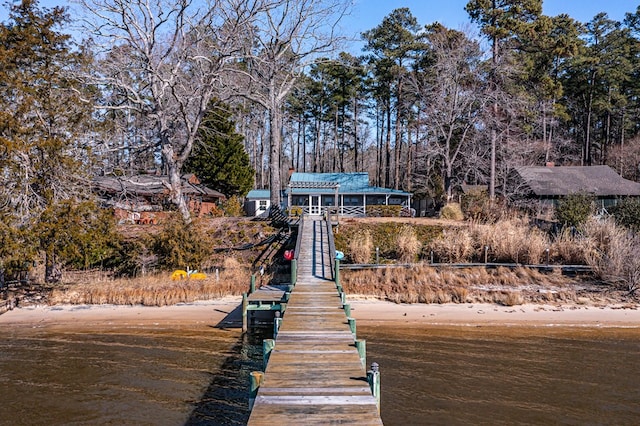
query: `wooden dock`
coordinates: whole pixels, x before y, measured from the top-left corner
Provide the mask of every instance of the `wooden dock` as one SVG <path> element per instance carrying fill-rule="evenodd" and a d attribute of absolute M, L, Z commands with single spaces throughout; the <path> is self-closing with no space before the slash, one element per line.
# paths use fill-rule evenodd
<path fill-rule="evenodd" d="M 253 383 L 258 387 L 248 425 L 296 424 L 328 424 L 381 425 L 378 404 L 372 393 L 365 369 L 364 342 L 355 340 L 355 320 L 347 317 L 348 305 L 344 307 L 344 296 L 335 280 L 332 260 L 335 255 L 332 245 L 331 227 L 324 221 L 306 217 L 301 225 L 302 234 L 297 247 L 297 281 L 289 296 L 283 318 L 274 341 L 265 342 L 266 369 L 264 373 L 258 372 L 252 374 Z"/>

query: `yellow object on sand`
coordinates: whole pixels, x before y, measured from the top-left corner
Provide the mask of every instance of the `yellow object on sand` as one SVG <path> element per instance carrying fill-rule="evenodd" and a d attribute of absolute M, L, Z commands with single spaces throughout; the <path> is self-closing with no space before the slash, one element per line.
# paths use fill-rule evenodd
<path fill-rule="evenodd" d="M 198 280 L 202 280 L 206 279 L 207 275 L 204 273 L 200 272 L 196 272 L 189 275 L 189 279 Z"/>
<path fill-rule="evenodd" d="M 182 270 L 176 270 L 172 273 L 171 278 L 173 280 L 178 280 L 187 279 L 188 277 L 188 275 L 186 271 Z"/>

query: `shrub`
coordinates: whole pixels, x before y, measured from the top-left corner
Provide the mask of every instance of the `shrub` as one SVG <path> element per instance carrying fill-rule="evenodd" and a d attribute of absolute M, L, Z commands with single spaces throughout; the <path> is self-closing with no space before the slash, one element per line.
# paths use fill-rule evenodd
<path fill-rule="evenodd" d="M 466 218 L 479 221 L 484 221 L 485 217 L 485 212 L 489 210 L 490 202 L 487 191 L 483 189 L 474 189 L 467 192 L 462 196 L 461 203 L 461 208 Z"/>
<path fill-rule="evenodd" d="M 204 262 L 211 254 L 211 245 L 207 241 L 206 233 L 194 222 L 187 224 L 181 218 L 176 215 L 169 220 L 161 231 L 154 238 L 152 247 L 153 251 L 158 257 L 158 266 L 164 269 L 181 268 L 194 268 L 201 269 Z"/>
<path fill-rule="evenodd" d="M 373 242 L 370 230 L 363 230 L 356 233 L 349 241 L 349 254 L 353 262 L 361 264 L 370 262 L 373 249 Z"/>
<path fill-rule="evenodd" d="M 440 218 L 444 219 L 455 220 L 459 221 L 464 219 L 464 215 L 461 208 L 460 204 L 456 203 L 449 203 L 442 208 L 440 212 Z"/>
<path fill-rule="evenodd" d="M 402 262 L 414 262 L 420 250 L 421 244 L 416 235 L 415 230 L 410 226 L 406 225 L 401 227 L 396 239 L 396 251 L 398 255 L 398 259 Z"/>
<path fill-rule="evenodd" d="M 366 205 L 366 215 L 369 217 L 399 217 L 402 209 L 402 205 Z"/>
<path fill-rule="evenodd" d="M 571 226 L 576 227 L 585 223 L 594 210 L 594 200 L 592 196 L 584 193 L 575 193 L 577 194 L 572 194 L 561 200 L 556 208 L 556 217 L 560 223 L 566 226 Z"/>
<path fill-rule="evenodd" d="M 244 215 L 242 205 L 239 198 L 234 195 L 223 202 L 222 207 L 225 216 L 230 217 L 239 217 Z"/>
<path fill-rule="evenodd" d="M 610 209 L 610 212 L 613 216 L 617 224 L 631 229 L 636 232 L 640 232 L 640 199 L 625 199 L 617 206 Z"/>

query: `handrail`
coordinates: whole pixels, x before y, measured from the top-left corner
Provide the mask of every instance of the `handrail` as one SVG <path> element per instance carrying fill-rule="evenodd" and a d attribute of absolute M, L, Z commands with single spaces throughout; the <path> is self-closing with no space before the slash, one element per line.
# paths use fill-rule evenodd
<path fill-rule="evenodd" d="M 332 278 L 335 279 L 335 257 L 336 253 L 331 221 L 327 214 L 327 218 L 325 222 L 327 227 L 327 231 L 329 246 L 329 255 L 331 264 Z"/>
<path fill-rule="evenodd" d="M 299 255 L 302 238 L 304 221 L 304 216 L 303 214 L 298 222 L 298 232 L 296 240 L 296 243 L 294 251 L 294 258 L 297 262 Z"/>

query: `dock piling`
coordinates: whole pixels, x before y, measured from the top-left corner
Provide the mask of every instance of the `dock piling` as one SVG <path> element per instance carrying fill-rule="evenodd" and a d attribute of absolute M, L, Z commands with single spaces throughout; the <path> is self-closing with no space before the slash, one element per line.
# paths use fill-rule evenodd
<path fill-rule="evenodd" d="M 378 412 L 380 412 L 380 377 L 379 366 L 375 361 L 371 365 L 371 369 L 367 373 L 367 378 L 371 391 L 377 402 Z"/>

